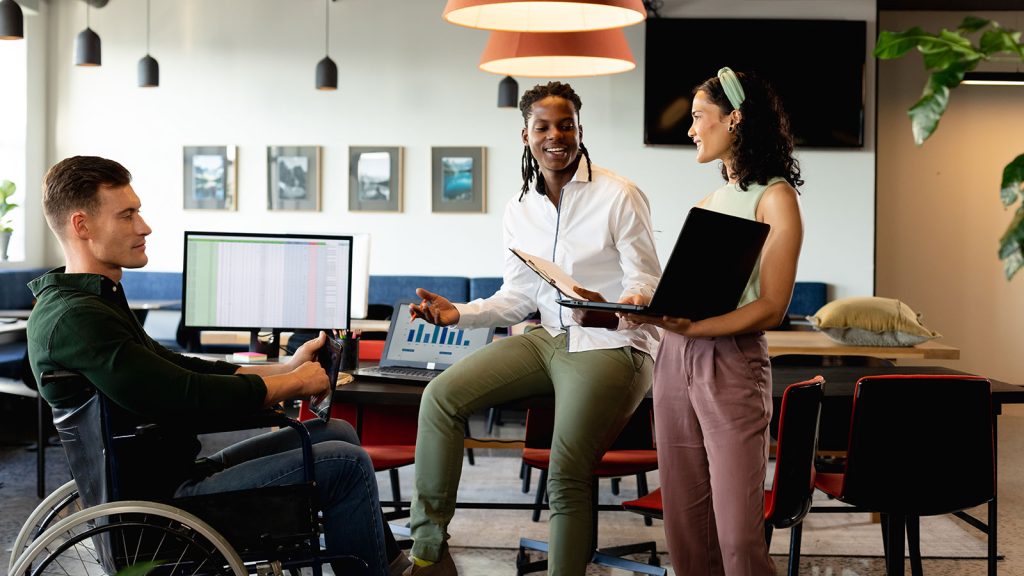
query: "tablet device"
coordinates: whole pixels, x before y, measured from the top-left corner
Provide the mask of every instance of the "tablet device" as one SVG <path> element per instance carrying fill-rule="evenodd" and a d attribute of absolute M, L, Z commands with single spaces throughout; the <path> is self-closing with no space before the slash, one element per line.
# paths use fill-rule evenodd
<path fill-rule="evenodd" d="M 338 381 L 342 356 L 342 343 L 337 339 L 327 335 L 324 345 L 318 350 L 317 359 L 327 374 L 329 385 L 328 390 L 321 395 L 311 397 L 309 402 L 310 410 L 324 421 L 330 420 L 331 408 L 333 397 Z"/>

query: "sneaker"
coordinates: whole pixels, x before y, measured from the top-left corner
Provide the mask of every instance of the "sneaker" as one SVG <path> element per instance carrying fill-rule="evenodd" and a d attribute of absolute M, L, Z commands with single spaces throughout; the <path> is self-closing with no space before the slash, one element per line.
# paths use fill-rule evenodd
<path fill-rule="evenodd" d="M 439 560 L 433 564 L 426 566 L 419 566 L 414 563 L 403 573 L 403 576 L 458 576 L 458 572 L 453 560 L 446 546 Z"/>

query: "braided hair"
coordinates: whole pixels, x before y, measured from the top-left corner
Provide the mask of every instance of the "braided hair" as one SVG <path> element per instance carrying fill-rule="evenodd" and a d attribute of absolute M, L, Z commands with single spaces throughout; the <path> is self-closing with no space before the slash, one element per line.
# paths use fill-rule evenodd
<path fill-rule="evenodd" d="M 768 83 L 751 73 L 737 73 L 747 96 L 740 106 L 742 121 L 736 124 L 735 137 L 731 146 L 731 152 L 733 167 L 740 189 L 745 191 L 751 183 L 766 184 L 768 179 L 780 175 L 795 189 L 803 184 L 798 160 L 792 156 L 794 145 L 788 118 L 777 95 Z M 696 88 L 693 93 L 701 91 L 727 115 L 734 109 L 727 97 L 718 78 L 712 77 Z M 723 162 L 721 169 L 722 177 L 728 182 L 728 169 Z"/>
<path fill-rule="evenodd" d="M 519 106 L 524 119 L 524 124 L 528 123 L 529 119 L 532 114 L 532 107 L 535 103 L 548 97 L 558 97 L 571 102 L 578 117 L 582 104 L 581 99 L 569 84 L 556 81 L 552 81 L 545 85 L 537 85 L 524 93 L 520 101 Z M 521 202 L 524 196 L 529 190 L 530 182 L 536 178 L 537 182 L 536 187 L 538 193 L 545 196 L 547 192 L 544 179 L 540 177 L 539 163 L 533 156 L 527 143 L 524 148 L 521 164 L 521 170 L 523 181 L 519 201 Z M 590 153 L 580 141 L 580 151 L 586 159 L 588 172 L 588 181 L 592 181 Z"/>

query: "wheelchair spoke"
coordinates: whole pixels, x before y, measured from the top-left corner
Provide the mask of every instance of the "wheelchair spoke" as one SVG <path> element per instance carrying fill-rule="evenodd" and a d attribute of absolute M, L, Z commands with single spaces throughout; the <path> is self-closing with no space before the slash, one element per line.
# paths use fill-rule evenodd
<path fill-rule="evenodd" d="M 208 559 L 204 558 L 202 562 L 197 567 L 193 572 L 191 576 L 194 576 L 199 573 L 199 572 L 206 563 Z"/>

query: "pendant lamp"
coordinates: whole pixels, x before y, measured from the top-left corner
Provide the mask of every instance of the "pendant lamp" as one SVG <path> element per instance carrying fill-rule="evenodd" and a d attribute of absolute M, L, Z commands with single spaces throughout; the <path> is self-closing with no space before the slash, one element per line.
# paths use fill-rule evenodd
<path fill-rule="evenodd" d="M 604 75 L 626 72 L 634 69 L 636 65 L 624 33 L 621 29 L 581 32 L 557 33 L 537 33 L 492 31 L 480 61 L 479 68 L 483 71 L 510 76 L 563 78 Z"/>
<path fill-rule="evenodd" d="M 99 36 L 90 27 L 90 6 L 87 0 L 86 5 L 87 25 L 86 29 L 79 33 L 76 39 L 76 47 L 75 64 L 78 66 L 101 66 L 101 42 Z"/>
<path fill-rule="evenodd" d="M 156 59 L 152 58 L 149 52 L 150 44 L 150 0 L 147 0 L 146 27 L 146 31 L 147 49 L 146 54 L 138 63 L 138 87 L 159 87 L 159 65 Z"/>
<path fill-rule="evenodd" d="M 506 76 L 499 84 L 498 101 L 497 107 L 502 108 L 518 108 L 519 90 L 518 84 L 515 79 L 510 76 Z"/>
<path fill-rule="evenodd" d="M 325 56 L 322 60 L 318 62 L 316 69 L 316 89 L 321 90 L 336 90 L 338 86 L 338 69 L 336 64 L 329 56 L 329 0 L 325 0 Z"/>
<path fill-rule="evenodd" d="M 474 28 L 491 30 L 537 32 L 559 32 L 612 29 L 636 24 L 646 20 L 647 13 L 642 0 L 448 0 L 442 16 L 449 23 Z"/>
<path fill-rule="evenodd" d="M 7 40 L 22 39 L 24 36 L 24 20 L 22 10 L 18 3 L 13 0 L 0 0 L 0 39 Z"/>

